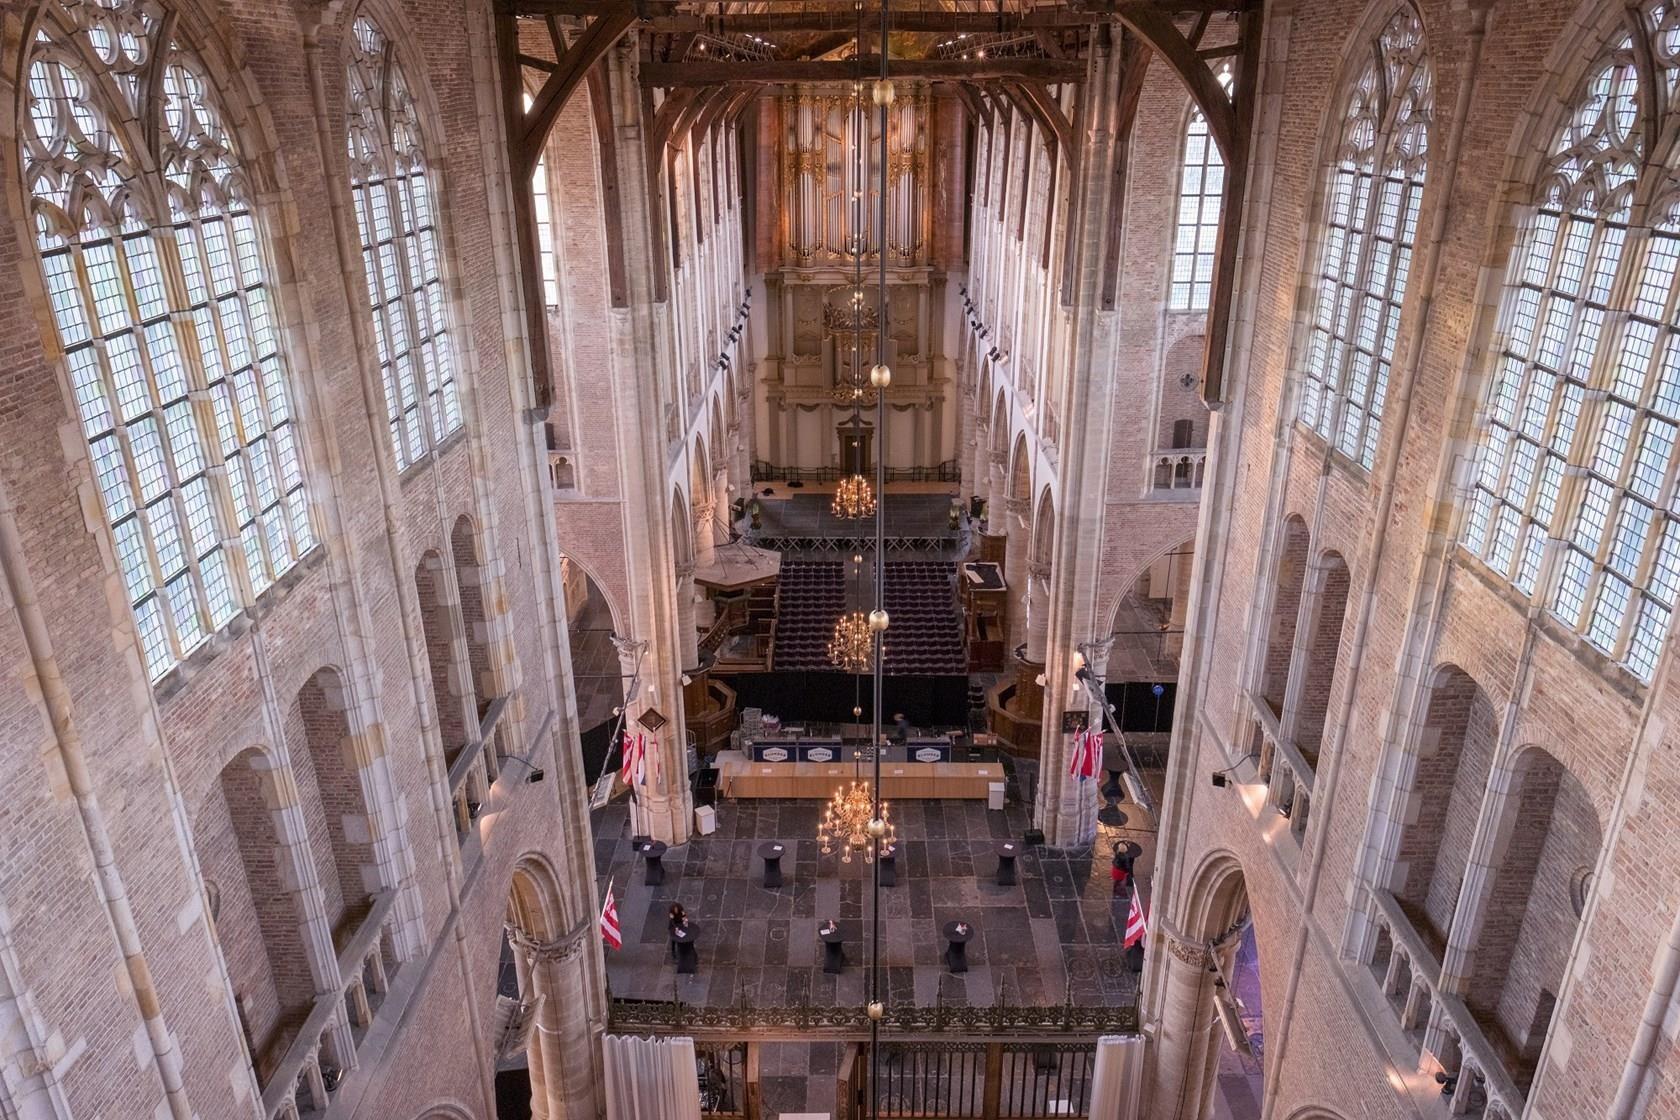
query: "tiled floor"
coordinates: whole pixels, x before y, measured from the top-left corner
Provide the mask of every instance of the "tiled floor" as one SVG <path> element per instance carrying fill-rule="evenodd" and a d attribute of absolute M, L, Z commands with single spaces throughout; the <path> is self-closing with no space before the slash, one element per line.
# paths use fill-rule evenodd
<path fill-rule="evenodd" d="M 867 865 L 820 856 L 816 833 L 818 802 L 746 801 L 720 804 L 718 832 L 667 852 L 665 885 L 650 888 L 629 841 L 626 804 L 618 802 L 597 813 L 596 872 L 615 881 L 625 948 L 608 956 L 609 983 L 614 996 L 717 1005 L 836 1005 L 862 1002 L 867 988 L 863 956 L 868 911 Z M 899 836 L 899 884 L 881 892 L 883 991 L 888 1003 L 1010 1004 L 1121 1003 L 1135 987 L 1119 946 L 1125 915 L 1114 897 L 1105 853 L 1122 833 L 1105 824 L 1096 861 L 1037 848 L 1022 852 L 1017 886 L 997 886 L 995 844 L 1021 835 L 1028 823 L 1024 806 L 990 813 L 981 802 L 903 802 L 892 807 Z M 672 901 L 681 902 L 698 932 L 699 972 L 679 977 L 668 954 L 665 917 Z M 942 925 L 953 920 L 969 921 L 978 931 L 968 947 L 969 973 L 952 976 L 942 964 Z M 848 967 L 839 975 L 822 973 L 816 925 L 831 917 L 845 930 Z M 764 889 L 757 845 L 772 838 L 788 845 L 781 890 Z"/>

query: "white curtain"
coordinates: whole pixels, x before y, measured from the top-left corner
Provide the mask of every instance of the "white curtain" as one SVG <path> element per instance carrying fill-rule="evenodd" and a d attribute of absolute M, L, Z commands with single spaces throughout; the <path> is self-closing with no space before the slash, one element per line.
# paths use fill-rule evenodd
<path fill-rule="evenodd" d="M 1102 1036 L 1098 1041 L 1089 1116 L 1091 1120 L 1136 1120 L 1144 1040 L 1138 1035 L 1116 1036 Z"/>
<path fill-rule="evenodd" d="M 691 1037 L 648 1038 L 606 1035 L 603 1040 L 607 1120 L 700 1120 L 700 1107 L 695 1049 Z"/>

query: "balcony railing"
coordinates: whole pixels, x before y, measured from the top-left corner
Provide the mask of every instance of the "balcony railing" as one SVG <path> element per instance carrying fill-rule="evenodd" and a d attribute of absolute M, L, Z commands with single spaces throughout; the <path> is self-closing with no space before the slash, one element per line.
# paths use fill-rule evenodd
<path fill-rule="evenodd" d="M 762 460 L 756 460 L 751 465 L 751 479 L 754 483 L 780 481 L 825 484 L 837 483 L 847 474 L 837 467 L 805 468 L 774 465 Z M 934 467 L 886 468 L 887 483 L 904 482 L 959 482 L 961 477 L 961 468 L 956 458 L 942 462 Z"/>
<path fill-rule="evenodd" d="M 354 1067 L 356 1049 L 367 1034 L 389 985 L 386 962 L 394 934 L 395 891 L 384 891 L 374 897 L 371 908 L 338 956 L 341 983 L 338 990 L 317 996 L 315 1005 L 263 1090 L 264 1115 L 270 1120 L 304 1120 L 325 1115 L 346 1071 Z M 345 1031 L 339 1012 L 342 1007 L 347 1014 L 350 1029 Z"/>
<path fill-rule="evenodd" d="M 448 773 L 448 781 L 458 841 L 465 848 L 482 807 L 488 799 L 490 788 L 498 778 L 501 763 L 508 753 L 502 734 L 501 721 L 510 699 L 503 695 L 488 702 L 483 709 L 476 741 L 461 747 L 452 758 Z"/>
<path fill-rule="evenodd" d="M 1498 1053 L 1460 996 L 1440 990 L 1441 963 L 1413 925 L 1396 898 L 1387 890 L 1372 891 L 1376 906 L 1374 918 L 1378 933 L 1369 965 L 1380 981 L 1382 992 L 1397 1013 L 1401 1028 L 1419 1042 L 1418 1065 L 1426 1071 L 1438 1072 L 1457 1079 L 1447 1103 L 1450 1115 L 1476 1117 L 1482 1120 L 1516 1120 L 1522 1113 L 1526 1099 L 1507 1073 Z"/>
<path fill-rule="evenodd" d="M 766 1006 L 745 1003 L 708 1007 L 683 1002 L 613 998 L 609 1006 L 609 1025 L 614 1032 L 644 1034 L 676 1033 L 701 1038 L 720 1036 L 785 1038 L 791 1036 L 841 1039 L 870 1037 L 870 1023 L 863 1007 L 810 1005 Z M 1095 1037 L 1106 1034 L 1136 1034 L 1140 1026 L 1135 994 L 1125 1002 L 1112 1005 L 1066 1004 L 1037 1006 L 892 1005 L 887 1008 L 880 1029 L 882 1035 L 1022 1038 Z"/>
<path fill-rule="evenodd" d="M 1174 449 L 1154 452 L 1146 461 L 1146 489 L 1153 495 L 1180 495 L 1187 498 L 1198 496 L 1203 486 L 1207 453 L 1205 449 Z"/>
<path fill-rule="evenodd" d="M 1259 781 L 1267 787 L 1267 805 L 1289 821 L 1289 831 L 1298 843 L 1304 838 L 1310 812 L 1315 774 L 1313 766 L 1306 761 L 1294 743 L 1283 737 L 1276 717 L 1267 704 L 1257 696 L 1250 694 L 1251 722 L 1250 754 L 1255 757 Z"/>

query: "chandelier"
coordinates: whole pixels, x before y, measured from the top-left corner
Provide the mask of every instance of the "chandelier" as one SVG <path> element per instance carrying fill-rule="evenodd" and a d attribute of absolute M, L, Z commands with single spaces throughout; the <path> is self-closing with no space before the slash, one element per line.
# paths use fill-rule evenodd
<path fill-rule="evenodd" d="M 877 506 L 876 499 L 869 482 L 861 473 L 841 479 L 833 498 L 830 511 L 834 517 L 845 519 L 861 519 L 874 516 Z"/>
<path fill-rule="evenodd" d="M 854 780 L 845 788 L 836 790 L 826 809 L 819 828 L 818 837 L 823 855 L 832 854 L 836 845 L 840 847 L 842 862 L 852 863 L 854 852 L 860 853 L 864 863 L 873 863 L 874 857 L 870 840 L 878 835 L 883 852 L 892 847 L 897 836 L 890 818 L 888 802 L 880 801 L 880 823 L 878 829 L 871 829 L 874 822 L 874 798 L 871 783 L 866 780 Z"/>
<path fill-rule="evenodd" d="M 833 634 L 827 646 L 828 657 L 835 666 L 843 671 L 859 674 L 870 672 L 873 661 L 873 636 L 866 616 L 863 612 L 855 611 L 840 616 L 836 622 Z"/>

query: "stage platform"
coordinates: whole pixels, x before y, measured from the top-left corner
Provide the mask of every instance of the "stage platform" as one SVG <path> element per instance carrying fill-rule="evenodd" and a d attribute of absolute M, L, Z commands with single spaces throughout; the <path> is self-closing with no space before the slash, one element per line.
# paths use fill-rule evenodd
<path fill-rule="evenodd" d="M 748 535 L 760 547 L 795 552 L 846 552 L 873 541 L 874 518 L 855 520 L 835 517 L 831 511 L 831 492 L 787 493 L 785 485 L 776 487 L 776 497 L 756 495 L 760 510 L 760 528 Z M 887 551 L 941 554 L 961 546 L 962 532 L 951 530 L 949 521 L 953 498 L 947 494 L 886 494 Z"/>
<path fill-rule="evenodd" d="M 752 762 L 736 752 L 721 752 L 718 758 L 719 788 L 725 798 L 738 799 L 772 798 L 798 800 L 827 800 L 859 776 L 870 778 L 872 771 L 868 764 L 797 762 Z M 1006 781 L 1001 761 L 977 763 L 959 762 L 924 763 L 906 762 L 882 762 L 882 796 L 890 800 L 986 800 L 990 784 Z"/>

